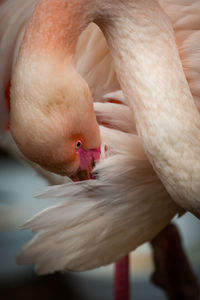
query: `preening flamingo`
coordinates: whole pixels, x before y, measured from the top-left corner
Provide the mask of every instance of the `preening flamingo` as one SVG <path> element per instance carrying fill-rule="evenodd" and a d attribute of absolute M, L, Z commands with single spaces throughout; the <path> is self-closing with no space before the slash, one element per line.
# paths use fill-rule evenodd
<path fill-rule="evenodd" d="M 97 180 L 55 187 L 44 195 L 69 196 L 71 200 L 43 212 L 25 225 L 39 232 L 36 237 L 24 251 L 22 255 L 25 262 L 35 262 L 39 273 L 51 272 L 66 268 L 80 270 L 110 263 L 119 258 L 142 243 L 154 237 L 171 219 L 180 209 L 175 202 L 199 216 L 199 127 L 200 118 L 185 77 L 174 38 L 172 27 L 167 16 L 156 1 L 100 1 L 86 1 L 68 2 L 67 1 L 39 1 L 24 38 L 13 76 L 11 124 L 15 138 L 19 146 L 26 155 L 46 168 L 57 172 L 70 174 L 77 170 L 77 164 L 68 170 L 68 157 L 61 156 L 67 144 L 59 144 L 66 134 L 64 126 L 68 112 L 60 101 L 55 101 L 54 110 L 46 98 L 57 94 L 57 84 L 66 91 L 66 103 L 75 103 L 71 97 L 76 97 L 78 102 L 87 101 L 76 94 L 75 83 L 79 82 L 84 91 L 82 97 L 90 95 L 87 86 L 76 72 L 72 65 L 76 42 L 81 31 L 93 19 L 102 29 L 110 47 L 119 81 L 125 96 L 125 102 L 128 106 L 111 103 L 96 103 L 95 109 L 100 121 L 105 121 L 111 128 L 101 127 L 102 142 L 109 148 L 105 154 L 102 148 L 102 158 L 95 170 L 98 174 Z M 197 85 L 194 81 L 193 66 L 188 60 L 191 46 L 192 54 L 199 54 L 196 44 L 196 38 L 177 32 L 177 42 L 188 65 L 188 78 L 193 94 L 197 95 Z M 174 4 L 169 1 L 160 1 L 161 5 L 171 18 L 175 29 L 184 17 L 185 11 L 192 9 L 197 12 L 197 1 L 183 1 L 187 9 L 179 2 L 180 14 L 176 17 L 171 9 Z M 95 121 L 90 96 L 89 105 L 91 120 Z M 96 142 L 87 148 L 99 148 L 99 137 Z M 24 127 L 30 130 L 32 141 L 25 131 Z M 140 140 L 151 163 L 150 164 L 140 144 Z M 49 114 L 53 117 L 50 122 L 44 115 Z M 33 146 L 27 150 L 27 141 Z M 189 25 L 193 26 L 193 19 L 189 19 Z M 76 10 L 79 4 L 84 10 Z M 98 130 L 95 122 L 95 133 L 95 137 Z M 135 133 L 135 122 L 139 136 Z M 21 118 L 26 110 L 27 117 Z M 56 76 L 49 76 L 51 70 Z M 35 118 L 43 123 L 34 122 Z M 65 24 L 66 31 L 61 30 Z M 69 70 L 73 74 L 69 77 Z M 40 156 L 39 151 L 45 154 Z M 55 119 L 59 125 L 54 124 Z"/>

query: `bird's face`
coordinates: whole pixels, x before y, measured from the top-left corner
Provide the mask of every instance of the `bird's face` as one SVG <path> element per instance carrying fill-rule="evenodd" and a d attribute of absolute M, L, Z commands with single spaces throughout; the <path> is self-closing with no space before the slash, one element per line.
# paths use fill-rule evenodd
<path fill-rule="evenodd" d="M 81 120 L 78 116 L 74 118 L 73 123 L 78 124 L 73 126 L 73 130 L 69 130 L 69 126 L 65 135 L 63 137 L 63 133 L 59 135 L 58 132 L 55 138 L 51 136 L 49 144 L 49 147 L 46 148 L 46 152 L 40 150 L 40 154 L 37 159 L 32 159 L 38 163 L 44 168 L 52 172 L 56 173 L 60 175 L 66 175 L 70 177 L 74 180 L 81 180 L 91 178 L 91 172 L 95 164 L 95 162 L 99 160 L 100 156 L 100 135 L 98 125 L 95 116 L 91 117 L 92 116 L 85 115 L 88 117 Z M 42 152 L 45 155 L 41 155 Z"/>
<path fill-rule="evenodd" d="M 41 80 L 36 82 L 32 79 L 31 84 L 26 87 L 24 77 L 23 80 L 23 95 L 21 89 L 17 88 L 21 83 L 13 81 L 11 96 L 12 103 L 11 108 L 11 130 L 15 140 L 22 153 L 29 159 L 47 170 L 63 176 L 66 175 L 71 177 L 75 180 L 88 178 L 95 163 L 100 157 L 100 133 L 93 107 L 93 100 L 87 85 L 77 74 L 73 79 L 73 72 L 70 72 L 70 78 L 66 75 L 61 77 L 65 80 L 58 79 L 48 80 L 48 87 L 41 85 Z"/>

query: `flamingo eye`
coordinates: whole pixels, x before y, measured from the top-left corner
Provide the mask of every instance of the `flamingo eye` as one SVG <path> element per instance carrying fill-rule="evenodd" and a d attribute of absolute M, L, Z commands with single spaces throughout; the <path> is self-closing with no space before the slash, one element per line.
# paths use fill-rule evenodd
<path fill-rule="evenodd" d="M 76 146 L 76 150 L 78 150 L 81 146 L 82 144 L 80 140 L 78 142 L 77 140 Z"/>

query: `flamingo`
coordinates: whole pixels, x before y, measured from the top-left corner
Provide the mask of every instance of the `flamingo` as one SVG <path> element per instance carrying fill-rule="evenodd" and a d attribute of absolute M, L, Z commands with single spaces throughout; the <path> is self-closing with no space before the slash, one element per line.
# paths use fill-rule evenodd
<path fill-rule="evenodd" d="M 101 159 L 94 170 L 99 176 L 96 180 L 53 187 L 44 192 L 43 196 L 70 197 L 70 199 L 41 213 L 25 224 L 23 228 L 30 228 L 35 231 L 39 231 L 35 238 L 22 252 L 23 262 L 35 262 L 38 273 L 51 272 L 62 269 L 84 270 L 106 264 L 118 259 L 139 245 L 153 238 L 182 208 L 187 209 L 199 217 L 198 184 L 198 134 L 199 114 L 191 93 L 198 102 L 197 80 L 192 72 L 193 66 L 187 60 L 188 54 L 197 39 L 179 31 L 178 25 L 190 9 L 196 10 L 198 2 L 193 0 L 191 6 L 186 0 L 183 5 L 177 1 L 182 9 L 177 17 L 171 10 L 174 4 L 169 1 L 160 1 L 160 5 L 155 1 L 137 1 L 117 2 L 102 1 L 100 6 L 98 1 L 78 1 L 74 3 L 58 1 L 39 1 L 27 29 L 15 66 L 12 77 L 11 106 L 11 128 L 15 139 L 19 147 L 26 156 L 47 169 L 57 173 L 70 175 L 78 170 L 77 160 L 73 166 L 68 158 L 61 155 L 66 145 L 60 145 L 59 138 L 63 139 L 63 120 L 67 115 L 62 103 L 56 103 L 55 111 L 48 107 L 45 97 L 55 93 L 55 83 L 63 83 L 68 94 L 74 97 L 74 81 L 79 82 L 84 96 L 89 97 L 88 107 L 91 118 L 87 124 L 94 122 L 95 132 L 88 131 L 96 136 L 95 143 L 86 148 L 99 149 L 99 130 L 95 120 L 90 93 L 86 84 L 75 70 L 73 65 L 76 43 L 80 33 L 91 21 L 95 21 L 101 28 L 105 35 L 112 54 L 116 72 L 125 97 L 120 99 L 125 105 L 110 103 L 96 103 L 94 107 L 100 123 L 105 121 L 112 128 L 100 127 L 102 142 L 107 145 L 107 151 L 102 147 Z M 64 45 L 59 42 L 58 28 L 50 27 L 51 36 L 43 24 L 43 16 L 46 22 L 52 19 L 52 11 L 59 22 L 53 19 L 54 24 L 68 26 L 66 32 L 60 30 L 61 40 L 69 36 L 69 42 Z M 44 88 L 51 70 L 58 75 L 58 66 L 62 71 L 60 77 L 51 78 L 50 93 Z M 182 48 L 182 54 L 189 66 L 184 74 L 177 47 Z M 173 29 L 166 14 L 170 17 L 176 31 L 177 27 L 177 46 L 175 42 Z M 76 10 L 78 4 L 86 4 L 84 13 Z M 36 116 L 41 120 L 43 127 L 33 121 Z M 24 128 L 29 129 L 35 144 L 26 133 Z M 41 69 L 42 63 L 48 62 L 38 75 L 34 72 Z M 51 126 L 56 119 L 59 124 L 56 130 Z M 51 121 L 43 116 L 50 111 Z M 41 50 L 38 43 L 45 36 Z M 80 137 L 75 135 L 74 148 Z M 46 157 L 45 149 L 49 148 L 50 156 Z M 193 55 L 198 54 L 198 48 L 194 47 Z M 118 94 L 105 96 L 116 99 Z M 81 106 L 82 100 L 78 95 L 77 101 Z M 40 97 L 35 101 L 29 102 L 35 96 Z M 27 115 L 24 121 L 22 117 L 25 110 Z M 68 24 L 65 16 L 71 16 Z M 38 151 L 43 152 L 43 156 L 38 156 Z M 60 104 L 63 111 L 57 111 Z M 188 25 L 193 26 L 191 18 Z M 134 228 L 131 232 L 126 228 Z M 193 166 L 191 159 L 196 162 Z"/>

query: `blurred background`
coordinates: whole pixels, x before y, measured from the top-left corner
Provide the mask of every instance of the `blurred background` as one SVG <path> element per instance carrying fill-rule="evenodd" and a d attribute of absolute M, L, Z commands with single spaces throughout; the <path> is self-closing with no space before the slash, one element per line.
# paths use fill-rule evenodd
<path fill-rule="evenodd" d="M 109 300 L 113 299 L 113 264 L 107 267 L 103 267 L 96 270 L 78 273 L 74 272 L 63 273 L 57 273 L 53 275 L 41 276 L 36 275 L 32 266 L 18 266 L 16 263 L 16 257 L 22 247 L 31 237 L 32 233 L 28 231 L 21 231 L 20 226 L 35 213 L 59 200 L 51 199 L 35 199 L 33 196 L 43 190 L 48 183 L 43 179 L 30 167 L 26 163 L 18 161 L 12 158 L 5 152 L 0 149 L 0 300 L 22 299 L 35 300 L 45 299 L 96 300 Z M 148 299 L 159 300 L 166 299 L 165 294 L 157 287 L 152 284 L 150 280 L 153 268 L 150 244 L 145 244 L 131 254 L 131 300 L 143 300 Z M 192 267 L 200 283 L 200 221 L 188 213 L 175 221 L 180 230 L 184 246 Z"/>

